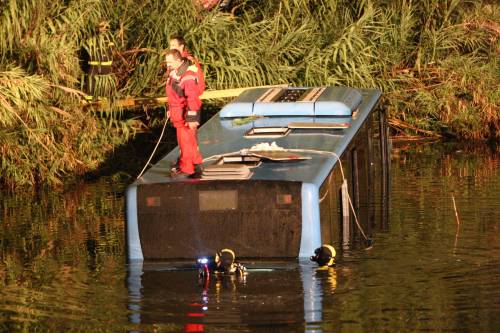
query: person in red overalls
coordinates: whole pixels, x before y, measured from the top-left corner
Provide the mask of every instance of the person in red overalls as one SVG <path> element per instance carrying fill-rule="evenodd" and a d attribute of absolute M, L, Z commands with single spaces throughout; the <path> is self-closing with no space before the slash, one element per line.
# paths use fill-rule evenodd
<path fill-rule="evenodd" d="M 180 150 L 180 156 L 178 166 L 172 169 L 171 174 L 172 177 L 182 177 L 199 178 L 201 174 L 202 157 L 199 151 L 197 140 L 197 129 L 200 123 L 200 111 L 201 107 L 200 92 L 197 81 L 197 67 L 192 62 L 185 58 L 183 58 L 178 50 L 174 49 L 167 52 L 165 60 L 170 71 L 167 81 L 166 88 L 166 94 L 168 98 L 168 104 L 169 108 L 168 115 L 173 124 L 176 129 L 177 136 L 177 140 Z"/>
<path fill-rule="evenodd" d="M 186 46 L 186 43 L 184 37 L 180 35 L 175 35 L 170 37 L 169 42 L 169 46 L 170 50 L 176 49 L 180 52 L 182 57 L 187 59 L 191 61 L 191 62 L 195 64 L 198 70 L 196 73 L 198 84 L 199 90 L 201 95 L 205 90 L 205 85 L 204 74 L 200 64 L 199 60 L 190 54 Z"/>

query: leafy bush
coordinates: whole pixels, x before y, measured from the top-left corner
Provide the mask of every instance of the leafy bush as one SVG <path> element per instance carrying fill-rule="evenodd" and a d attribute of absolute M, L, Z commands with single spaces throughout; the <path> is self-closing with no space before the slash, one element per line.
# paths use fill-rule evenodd
<path fill-rule="evenodd" d="M 498 138 L 499 124 L 498 62 L 500 29 L 498 4 L 490 1 L 440 0 L 409 1 L 405 0 L 365 0 L 354 2 L 343 0 L 301 0 L 277 1 L 234 0 L 235 7 L 227 14 L 217 10 L 206 11 L 189 1 L 163 1 L 155 0 L 133 1 L 87 0 L 68 1 L 3 1 L 0 10 L 0 147 L 2 154 L 0 181 L 10 186 L 40 183 L 58 184 L 67 175 L 73 175 L 96 169 L 110 151 L 135 133 L 134 122 L 120 117 L 121 113 L 97 111 L 87 107 L 83 101 L 80 51 L 102 52 L 103 41 L 114 43 L 114 74 L 97 80 L 107 95 L 109 111 L 120 111 L 112 105 L 114 100 L 130 96 L 160 96 L 164 95 L 162 65 L 163 53 L 172 34 L 184 34 L 192 52 L 203 63 L 208 89 L 219 89 L 283 83 L 300 86 L 343 85 L 381 89 L 385 96 L 383 104 L 388 111 L 394 133 L 457 137 L 461 139 Z M 109 23 L 110 30 L 96 36 L 96 27 L 103 22 Z"/>

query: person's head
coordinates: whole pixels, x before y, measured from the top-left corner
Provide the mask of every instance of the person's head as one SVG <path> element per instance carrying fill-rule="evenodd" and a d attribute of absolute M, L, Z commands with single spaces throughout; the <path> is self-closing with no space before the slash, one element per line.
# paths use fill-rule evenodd
<path fill-rule="evenodd" d="M 168 50 L 165 56 L 165 61 L 167 65 L 167 67 L 174 69 L 175 69 L 179 68 L 182 64 L 183 63 L 183 59 L 179 50 L 175 49 Z"/>
<path fill-rule="evenodd" d="M 185 40 L 183 36 L 179 35 L 175 35 L 169 38 L 169 46 L 170 50 L 177 50 L 182 54 L 185 50 Z"/>

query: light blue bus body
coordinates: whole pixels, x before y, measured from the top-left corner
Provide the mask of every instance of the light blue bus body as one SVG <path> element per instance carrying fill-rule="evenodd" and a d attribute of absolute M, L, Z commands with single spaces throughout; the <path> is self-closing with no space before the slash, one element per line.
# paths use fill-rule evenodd
<path fill-rule="evenodd" d="M 169 176 L 169 170 L 180 154 L 176 147 L 127 189 L 127 217 L 126 228 L 129 259 L 187 259 L 228 247 L 245 257 L 309 257 L 324 242 L 334 243 L 341 229 L 338 217 L 342 199 L 339 191 L 343 182 L 349 183 L 350 196 L 356 207 L 363 207 L 369 201 L 371 178 L 379 176 L 371 169 L 387 162 L 387 144 L 384 113 L 377 107 L 381 94 L 378 90 L 356 89 L 345 87 L 320 87 L 316 88 L 283 88 L 279 91 L 261 88 L 246 91 L 204 124 L 198 132 L 199 147 L 207 170 L 223 155 L 244 151 L 258 144 L 273 144 L 292 154 L 296 153 L 305 159 L 278 162 L 265 159 L 259 166 L 250 168 L 251 174 L 247 179 L 188 179 L 178 180 Z M 247 137 L 247 133 L 253 129 L 261 130 L 268 128 L 288 128 L 287 135 Z M 261 206 L 263 216 L 257 215 Z M 287 101 L 286 93 L 292 96 Z M 339 157 L 343 165 L 341 171 Z M 252 120 L 245 123 L 244 118 Z"/>

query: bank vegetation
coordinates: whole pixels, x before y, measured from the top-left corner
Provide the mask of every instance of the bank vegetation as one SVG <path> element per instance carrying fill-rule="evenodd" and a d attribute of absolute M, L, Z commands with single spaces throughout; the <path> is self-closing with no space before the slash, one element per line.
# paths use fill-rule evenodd
<path fill-rule="evenodd" d="M 498 140 L 499 133 L 500 21 L 499 5 L 492 1 L 436 0 L 363 0 L 354 2 L 345 0 L 300 0 L 278 1 L 234 0 L 230 11 L 204 10 L 194 2 L 146 0 L 141 1 L 81 0 L 70 1 L 26 0 L 0 0 L 0 183 L 7 187 L 62 184 L 65 180 L 97 169 L 115 148 L 129 141 L 143 125 L 143 121 L 127 116 L 127 111 L 114 106 L 114 101 L 127 97 L 164 95 L 164 75 L 162 55 L 171 34 L 184 34 L 194 55 L 201 60 L 205 71 L 208 90 L 283 83 L 298 86 L 343 85 L 381 89 L 384 93 L 383 107 L 388 111 L 393 136 L 439 136 L 465 140 Z M 85 99 L 81 52 L 104 53 L 104 45 L 113 45 L 113 74 L 95 77 L 101 88 L 101 107 L 90 107 Z M 109 28 L 97 34 L 96 27 L 109 23 Z"/>

